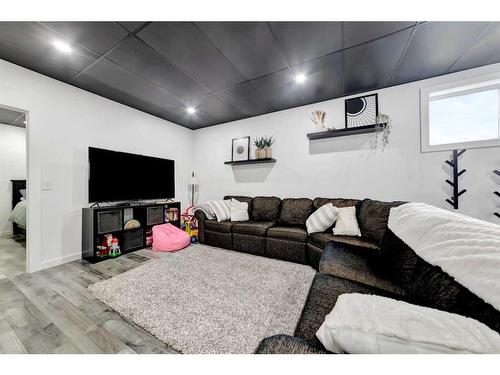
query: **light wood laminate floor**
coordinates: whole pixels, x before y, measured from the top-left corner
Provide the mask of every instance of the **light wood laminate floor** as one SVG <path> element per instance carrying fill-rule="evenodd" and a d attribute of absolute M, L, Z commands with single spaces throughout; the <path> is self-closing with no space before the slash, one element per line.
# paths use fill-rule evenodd
<path fill-rule="evenodd" d="M 92 264 L 82 261 L 76 261 L 31 274 L 25 273 L 25 252 L 24 243 L 16 241 L 10 237 L 0 237 L 0 353 L 175 353 L 177 352 L 139 327 L 123 319 L 111 309 L 93 297 L 87 289 L 88 285 L 130 270 L 161 255 L 148 250 L 142 250 L 114 259 Z"/>

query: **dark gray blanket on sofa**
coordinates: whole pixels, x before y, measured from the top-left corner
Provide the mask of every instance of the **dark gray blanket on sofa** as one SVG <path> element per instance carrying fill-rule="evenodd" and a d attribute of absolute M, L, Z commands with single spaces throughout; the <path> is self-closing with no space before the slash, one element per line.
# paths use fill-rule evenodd
<path fill-rule="evenodd" d="M 395 282 L 396 282 L 407 291 L 406 299 L 412 303 L 458 314 L 475 319 L 485 324 L 494 330 L 500 333 L 500 312 L 457 282 L 439 267 L 429 264 L 420 257 L 390 230 L 387 230 L 382 241 L 381 251 L 382 263 Z"/>

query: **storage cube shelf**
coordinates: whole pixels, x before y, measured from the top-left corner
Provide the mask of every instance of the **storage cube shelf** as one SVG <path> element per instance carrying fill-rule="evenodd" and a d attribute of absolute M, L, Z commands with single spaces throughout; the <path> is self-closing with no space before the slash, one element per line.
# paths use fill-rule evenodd
<path fill-rule="evenodd" d="M 152 226 L 170 223 L 180 228 L 181 224 L 180 219 L 181 207 L 179 201 L 159 204 L 149 204 L 118 207 L 83 208 L 82 249 L 82 258 L 93 263 L 116 257 L 109 254 L 108 242 L 113 238 L 117 240 L 120 248 L 121 255 L 144 248 L 151 246 L 152 238 Z M 131 220 L 137 220 L 141 225 L 137 228 L 129 228 L 125 229 L 125 224 Z"/>

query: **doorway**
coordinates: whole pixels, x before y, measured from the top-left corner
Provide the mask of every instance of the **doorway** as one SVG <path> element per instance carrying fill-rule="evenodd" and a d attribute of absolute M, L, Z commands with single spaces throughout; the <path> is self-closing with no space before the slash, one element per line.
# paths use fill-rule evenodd
<path fill-rule="evenodd" d="M 26 272 L 26 263 L 27 253 L 26 249 L 27 227 L 27 162 L 27 133 L 28 115 L 26 111 L 0 105 L 0 278 L 11 278 Z"/>

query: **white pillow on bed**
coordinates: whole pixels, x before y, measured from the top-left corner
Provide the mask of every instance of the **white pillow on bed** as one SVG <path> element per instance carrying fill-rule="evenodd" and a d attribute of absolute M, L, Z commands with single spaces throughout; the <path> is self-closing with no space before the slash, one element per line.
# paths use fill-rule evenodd
<path fill-rule="evenodd" d="M 371 354 L 460 353 L 500 353 L 500 335 L 479 321 L 459 315 L 375 295 L 353 293 L 340 295 L 331 313 L 327 315 L 323 324 L 317 332 L 316 336 L 328 350 L 338 353 Z"/>

